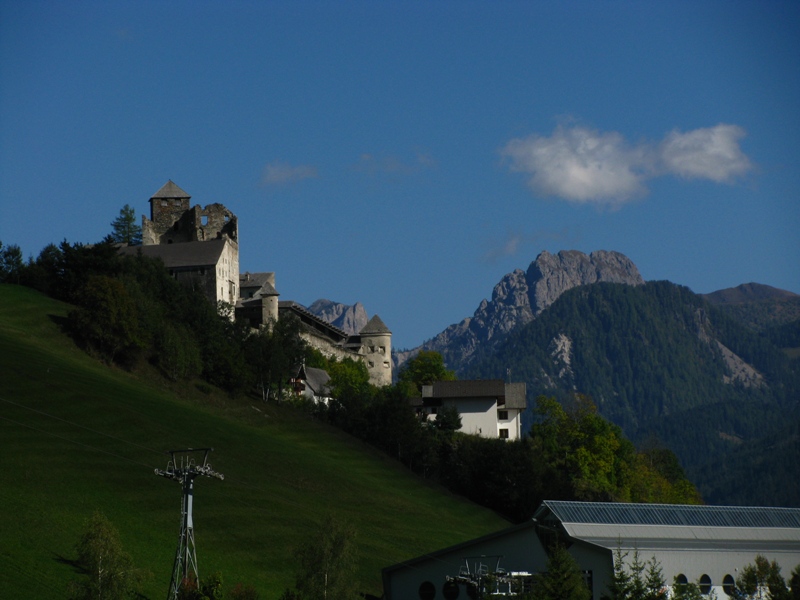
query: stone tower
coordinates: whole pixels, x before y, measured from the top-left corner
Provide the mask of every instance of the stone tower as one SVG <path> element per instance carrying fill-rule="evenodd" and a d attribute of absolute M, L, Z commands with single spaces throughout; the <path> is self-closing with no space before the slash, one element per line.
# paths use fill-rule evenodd
<path fill-rule="evenodd" d="M 377 386 L 392 385 L 391 332 L 378 315 L 374 315 L 362 329 L 359 333 L 361 344 L 361 352 L 370 375 L 370 383 Z"/>
<path fill-rule="evenodd" d="M 142 245 L 150 245 L 180 243 L 221 239 L 224 235 L 233 242 L 238 244 L 238 221 L 234 214 L 221 204 L 215 203 L 202 208 L 198 205 L 190 207 L 190 196 L 170 179 L 150 200 L 151 210 L 149 219 L 143 215 L 142 220 Z"/>

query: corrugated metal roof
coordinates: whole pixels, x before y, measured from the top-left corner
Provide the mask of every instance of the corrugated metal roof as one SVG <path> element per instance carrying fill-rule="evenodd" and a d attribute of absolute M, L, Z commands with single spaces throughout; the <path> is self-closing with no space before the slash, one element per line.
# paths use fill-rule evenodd
<path fill-rule="evenodd" d="M 717 506 L 583 502 L 553 501 L 547 500 L 537 511 L 536 517 L 544 517 L 549 510 L 562 524 L 627 525 L 665 526 L 687 527 L 766 528 L 787 528 L 800 529 L 800 509 L 793 508 Z"/>

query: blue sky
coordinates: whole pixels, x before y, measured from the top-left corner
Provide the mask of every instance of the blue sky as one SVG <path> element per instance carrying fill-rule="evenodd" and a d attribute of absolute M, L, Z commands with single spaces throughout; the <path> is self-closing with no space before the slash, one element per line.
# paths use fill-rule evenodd
<path fill-rule="evenodd" d="M 274 271 L 280 297 L 307 304 L 322 297 L 350 304 L 360 301 L 393 330 L 395 347 L 412 347 L 472 313 L 505 273 L 528 266 L 542 250 L 617 250 L 632 258 L 646 280 L 667 279 L 702 293 L 753 281 L 800 293 L 800 2 L 745 2 L 52 2 L 0 0 L 0 241 L 21 246 L 26 258 L 51 242 L 95 242 L 106 235 L 124 203 L 147 214 L 149 198 L 170 178 L 190 194 L 194 205 L 221 202 L 239 216 L 241 270 Z"/>

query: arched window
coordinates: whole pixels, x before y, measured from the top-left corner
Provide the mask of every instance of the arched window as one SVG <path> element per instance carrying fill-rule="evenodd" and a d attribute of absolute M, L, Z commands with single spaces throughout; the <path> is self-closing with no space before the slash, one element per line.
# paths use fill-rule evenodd
<path fill-rule="evenodd" d="M 443 589 L 443 595 L 446 600 L 456 600 L 459 596 L 460 590 L 458 584 L 453 581 L 449 581 L 444 584 Z"/>
<path fill-rule="evenodd" d="M 703 574 L 699 580 L 699 586 L 701 594 L 706 595 L 710 593 L 712 586 L 712 580 L 707 574 Z"/>
<path fill-rule="evenodd" d="M 681 585 L 685 585 L 689 582 L 688 581 L 687 577 L 682 573 L 676 576 L 675 580 L 676 584 Z"/>
<path fill-rule="evenodd" d="M 729 596 L 733 596 L 735 591 L 735 582 L 734 578 L 730 574 L 726 574 L 723 579 L 722 585 L 724 593 Z"/>
<path fill-rule="evenodd" d="M 425 581 L 420 585 L 419 590 L 419 596 L 420 600 L 433 600 L 436 595 L 436 588 L 434 584 L 429 581 Z"/>

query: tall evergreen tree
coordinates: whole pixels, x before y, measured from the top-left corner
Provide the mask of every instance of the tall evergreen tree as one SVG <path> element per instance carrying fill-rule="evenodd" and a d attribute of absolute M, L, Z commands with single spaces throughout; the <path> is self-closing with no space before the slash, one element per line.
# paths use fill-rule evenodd
<path fill-rule="evenodd" d="M 647 564 L 645 584 L 646 589 L 645 600 L 666 600 L 668 593 L 666 583 L 660 563 L 656 559 L 654 555 Z"/>
<path fill-rule="evenodd" d="M 576 561 L 561 544 L 556 544 L 551 548 L 546 571 L 534 577 L 532 596 L 538 600 L 589 600 L 591 593 Z"/>
<path fill-rule="evenodd" d="M 602 596 L 602 600 L 630 600 L 632 583 L 630 575 L 626 572 L 624 561 L 627 556 L 627 552 L 623 553 L 619 545 L 614 554 L 614 565 L 612 579 L 608 586 L 607 594 Z"/>
<path fill-rule="evenodd" d="M 119 215 L 111 224 L 113 229 L 111 235 L 112 240 L 117 243 L 125 243 L 129 245 L 141 245 L 142 241 L 142 231 L 140 226 L 136 224 L 135 210 L 129 205 L 125 204 L 121 210 Z"/>

